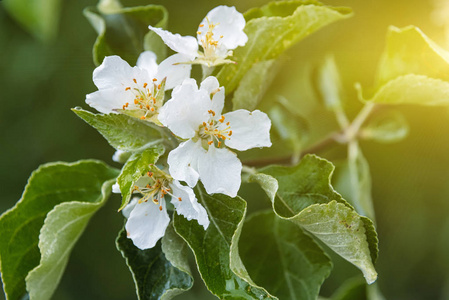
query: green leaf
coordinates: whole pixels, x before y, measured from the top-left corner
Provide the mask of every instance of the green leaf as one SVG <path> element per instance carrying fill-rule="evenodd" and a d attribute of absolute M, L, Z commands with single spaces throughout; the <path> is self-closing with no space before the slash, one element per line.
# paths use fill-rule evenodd
<path fill-rule="evenodd" d="M 70 251 L 71 244 L 59 245 L 49 248 L 48 242 L 55 225 L 59 222 L 59 213 L 63 213 L 65 219 L 69 210 L 73 214 L 74 219 L 66 219 L 66 228 L 60 227 L 59 236 L 63 242 L 65 236 L 78 236 L 82 230 L 82 222 L 80 227 L 70 225 L 76 218 L 77 203 L 85 203 L 92 208 L 100 206 L 105 196 L 105 189 L 104 182 L 113 179 L 118 175 L 118 171 L 109 167 L 99 161 L 80 161 L 75 163 L 53 163 L 44 165 L 32 173 L 21 199 L 14 208 L 4 213 L 0 219 L 0 258 L 0 262 L 4 291 L 8 299 L 19 299 L 26 294 L 25 283 L 25 278 L 30 271 L 39 265 L 41 257 L 38 246 L 40 231 L 43 239 L 39 246 L 42 246 L 42 267 L 38 268 L 36 272 L 42 272 L 47 269 L 55 257 L 50 251 L 58 249 L 57 255 L 63 255 L 59 250 Z M 64 268 L 64 261 L 59 264 L 52 266 L 50 275 L 56 280 L 52 284 L 57 284 L 58 273 Z M 39 284 L 32 278 L 29 284 L 34 286 Z M 47 291 L 55 287 L 46 286 Z M 48 213 L 55 208 L 55 212 Z"/>
<path fill-rule="evenodd" d="M 340 75 L 333 55 L 329 55 L 325 57 L 324 62 L 321 66 L 319 70 L 318 80 L 318 84 L 319 90 L 324 101 L 326 107 L 331 110 L 342 107 L 342 102 L 341 98 L 342 90 L 342 85 Z"/>
<path fill-rule="evenodd" d="M 235 91 L 232 101 L 233 105 L 233 110 L 243 109 L 252 110 L 256 109 L 262 98 L 275 76 L 277 72 L 275 68 L 276 59 L 258 62 L 254 64 L 243 77 L 239 85 Z"/>
<path fill-rule="evenodd" d="M 194 220 L 188 221 L 182 216 L 174 214 L 174 226 L 175 230 L 187 243 L 194 253 L 199 272 L 208 289 L 220 299 L 277 299 L 269 294 L 268 292 L 254 283 L 249 276 L 242 262 L 238 253 L 238 243 L 246 212 L 246 203 L 241 197 L 231 198 L 223 194 L 208 195 L 202 187 L 198 186 L 196 189 L 196 195 L 199 201 L 205 208 L 211 221 L 207 231 Z"/>
<path fill-rule="evenodd" d="M 193 284 L 193 278 L 189 272 L 174 265 L 167 259 L 162 250 L 160 241 L 151 249 L 142 250 L 133 245 L 132 240 L 127 238 L 126 230 L 123 229 L 116 240 L 117 248 L 122 254 L 132 274 L 135 283 L 137 296 L 139 300 L 155 299 L 168 300 L 190 289 Z M 176 256 L 176 261 L 182 261 L 183 266 L 187 264 L 186 257 L 181 255 L 185 252 L 174 252 L 179 249 L 172 248 L 183 245 L 178 241 L 165 243 L 165 247 L 171 251 L 171 257 Z M 175 234 L 171 228 L 171 233 L 167 232 L 172 238 Z"/>
<path fill-rule="evenodd" d="M 449 53 L 440 47 L 417 28 L 413 26 L 409 26 L 401 29 L 394 27 L 390 27 L 387 37 L 387 45 L 379 65 L 379 69 L 375 88 L 372 92 L 368 92 L 368 96 L 363 96 L 360 85 L 356 85 L 359 91 L 359 98 L 366 101 L 385 104 L 408 104 L 431 105 L 449 105 Z"/>
<path fill-rule="evenodd" d="M 361 86 L 357 83 L 356 87 L 358 91 L 360 99 L 366 102 L 372 102 L 382 104 L 391 104 L 395 105 L 400 104 L 411 104 L 436 106 L 443 105 L 449 105 L 449 82 L 438 79 L 431 78 L 424 75 L 407 74 L 409 75 L 400 76 L 388 82 L 380 87 L 370 99 L 366 100 L 366 96 L 363 95 Z"/>
<path fill-rule="evenodd" d="M 41 259 L 40 264 L 29 273 L 26 278 L 26 288 L 29 294 L 31 300 L 43 300 L 50 299 L 57 287 L 68 261 L 70 253 L 74 246 L 86 227 L 90 219 L 96 212 L 100 208 L 104 205 L 111 192 L 111 187 L 115 180 L 115 178 L 104 183 L 101 189 L 101 193 L 94 202 L 82 202 L 74 201 L 61 203 L 48 213 L 39 236 L 39 247 L 41 255 Z"/>
<path fill-rule="evenodd" d="M 97 66 L 101 64 L 105 56 L 118 55 L 132 65 L 134 65 L 140 53 L 146 50 L 151 50 L 156 53 L 159 60 L 164 59 L 166 54 L 165 46 L 162 41 L 149 31 L 148 26 L 150 26 L 166 28 L 168 20 L 168 14 L 165 8 L 159 5 L 147 5 L 134 7 L 109 10 L 93 7 L 89 7 L 84 10 L 84 14 L 94 28 L 97 32 L 98 36 L 93 48 L 93 54 L 94 62 Z"/>
<path fill-rule="evenodd" d="M 387 111 L 381 111 L 380 113 L 376 114 L 369 120 L 368 124 L 361 129 L 359 136 L 364 139 L 373 140 L 383 143 L 388 143 L 397 142 L 403 139 L 408 135 L 409 131 L 409 127 L 407 121 L 403 115 L 400 111 L 389 110 Z"/>
<path fill-rule="evenodd" d="M 441 79 L 445 81 L 449 81 L 449 53 L 434 42 L 429 38 L 418 28 L 413 26 L 409 26 L 401 29 L 391 26 L 387 35 L 386 47 L 379 65 L 379 69 L 377 81 L 378 85 L 383 85 L 389 81 L 395 79 L 400 76 L 410 74 L 421 75 L 436 79 Z"/>
<path fill-rule="evenodd" d="M 363 219 L 355 211 L 344 205 L 336 201 L 332 201 L 326 204 L 316 204 L 310 206 L 293 217 L 289 219 L 309 232 L 319 239 L 343 258 L 350 262 L 361 270 L 368 284 L 372 284 L 377 278 L 377 273 L 374 268 L 369 245 L 367 240 L 366 227 Z"/>
<path fill-rule="evenodd" d="M 56 37 L 58 26 L 61 7 L 61 0 L 4 0 L 3 5 L 13 18 L 26 30 L 35 37 L 43 41 L 48 41 L 53 39 Z"/>
<path fill-rule="evenodd" d="M 360 148 L 357 142 L 353 141 L 348 144 L 348 158 L 342 164 L 338 166 L 334 182 L 336 188 L 355 208 L 359 214 L 366 216 L 374 220 L 375 218 L 375 214 L 372 200 L 371 189 L 371 178 L 369 165 Z"/>
<path fill-rule="evenodd" d="M 122 202 L 119 211 L 123 209 L 129 202 L 132 194 L 134 185 L 137 180 L 149 171 L 149 165 L 155 164 L 160 156 L 164 153 L 165 149 L 161 146 L 158 146 L 146 149 L 142 152 L 135 153 L 131 155 L 131 156 L 123 167 L 120 174 L 117 179 L 117 182 L 119 185 L 122 197 Z"/>
<path fill-rule="evenodd" d="M 316 300 L 320 289 L 324 280 L 329 276 L 332 266 L 330 259 L 316 242 L 299 227 L 290 222 L 277 217 L 271 210 L 267 212 L 257 213 L 248 217 L 244 225 L 239 245 L 241 257 L 254 281 L 263 286 L 279 299 L 304 300 Z"/>
<path fill-rule="evenodd" d="M 359 268 L 363 273 L 368 283 L 375 282 L 377 275 L 373 263 L 377 257 L 377 236 L 372 223 L 369 219 L 358 215 L 354 210 L 330 185 L 331 176 L 335 167 L 329 162 L 314 155 L 306 155 L 296 167 L 270 166 L 260 170 L 260 174 L 251 175 L 250 181 L 258 182 L 267 193 L 273 203 L 273 209 L 278 216 L 292 222 L 311 233 L 323 242 L 338 254 Z"/>
<path fill-rule="evenodd" d="M 248 37 L 248 41 L 245 46 L 235 49 L 234 54 L 231 58 L 237 64 L 229 64 L 224 66 L 217 74 L 217 78 L 221 84 L 225 86 L 226 93 L 229 94 L 235 90 L 246 73 L 257 63 L 274 59 L 297 42 L 321 28 L 335 21 L 347 18 L 351 15 L 351 10 L 347 8 L 337 8 L 325 6 L 315 1 L 276 1 L 259 8 L 248 11 L 245 15 L 247 22 L 245 28 L 245 32 Z"/>
<path fill-rule="evenodd" d="M 95 114 L 79 108 L 75 108 L 71 110 L 87 123 L 99 131 L 106 139 L 112 147 L 119 150 L 126 151 L 137 151 L 162 143 L 162 137 L 158 130 L 153 125 L 146 121 L 142 121 L 133 117 L 121 114 Z"/>

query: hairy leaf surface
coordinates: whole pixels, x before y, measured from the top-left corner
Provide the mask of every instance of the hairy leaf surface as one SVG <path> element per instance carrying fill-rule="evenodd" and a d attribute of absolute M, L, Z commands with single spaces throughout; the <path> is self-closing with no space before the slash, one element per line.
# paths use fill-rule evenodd
<path fill-rule="evenodd" d="M 146 121 L 142 121 L 133 117 L 121 114 L 95 114 L 79 108 L 74 108 L 73 111 L 82 119 L 101 133 L 113 148 L 118 150 L 127 151 L 137 151 L 162 143 L 162 138 L 160 132 Z"/>
<path fill-rule="evenodd" d="M 338 254 L 361 269 L 368 283 L 374 282 L 378 276 L 373 265 L 378 255 L 377 242 L 377 235 L 371 220 L 357 214 L 352 207 L 330 185 L 331 176 L 335 167 L 329 162 L 314 155 L 306 155 L 296 167 L 270 166 L 260 170 L 260 174 L 254 175 L 249 179 L 259 183 L 273 202 L 273 209 L 278 216 L 284 219 L 289 220 L 303 228 L 321 240 Z"/>

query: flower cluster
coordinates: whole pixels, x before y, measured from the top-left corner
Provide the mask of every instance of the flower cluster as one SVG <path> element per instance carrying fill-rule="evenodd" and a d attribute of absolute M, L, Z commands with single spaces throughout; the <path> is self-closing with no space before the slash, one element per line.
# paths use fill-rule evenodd
<path fill-rule="evenodd" d="M 192 188 L 201 180 L 207 193 L 221 193 L 232 197 L 236 196 L 241 184 L 242 165 L 233 149 L 243 151 L 251 148 L 272 146 L 269 134 L 271 122 L 266 114 L 258 110 L 251 112 L 243 109 L 222 113 L 225 101 L 225 90 L 214 76 L 205 77 L 198 88 L 196 80 L 189 77 L 192 64 L 203 64 L 209 67 L 232 62 L 228 57 L 232 55 L 232 49 L 246 44 L 247 36 L 243 31 L 245 24 L 243 16 L 232 7 L 220 6 L 209 12 L 199 26 L 196 39 L 192 37 L 183 37 L 158 28 L 149 27 L 159 35 L 170 48 L 178 52 L 157 65 L 155 53 L 147 51 L 141 54 L 135 67 L 130 67 L 127 63 L 117 56 L 106 57 L 101 65 L 94 71 L 93 80 L 99 91 L 87 95 L 86 103 L 103 113 L 123 113 L 168 128 L 179 141 L 179 145 L 169 152 L 166 163 L 158 161 L 158 165 L 167 165 L 167 169 L 162 170 L 154 165 L 148 166 L 148 173 L 134 183 L 133 193 L 139 194 L 140 198 L 133 199 L 122 211 L 127 219 L 126 228 L 128 235 L 137 247 L 143 249 L 152 248 L 164 234 L 170 220 L 167 211 L 167 205 L 173 206 L 176 212 L 189 220 L 194 219 L 207 230 L 209 223 L 208 215 L 205 208 L 199 203 Z M 165 90 L 173 89 L 170 100 L 164 102 Z M 113 189 L 116 193 L 121 191 L 117 183 Z M 202 46 L 203 52 L 198 52 L 198 45 Z"/>

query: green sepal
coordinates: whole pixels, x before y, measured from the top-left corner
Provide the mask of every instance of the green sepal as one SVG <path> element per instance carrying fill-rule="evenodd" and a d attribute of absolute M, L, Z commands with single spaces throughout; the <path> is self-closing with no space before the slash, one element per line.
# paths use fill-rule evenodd
<path fill-rule="evenodd" d="M 135 64 L 140 53 L 146 50 L 150 50 L 156 53 L 158 60 L 165 58 L 166 54 L 166 48 L 161 39 L 153 33 L 149 31 L 148 26 L 150 26 L 166 28 L 168 21 L 168 13 L 164 7 L 159 5 L 148 5 L 142 6 L 115 9 L 111 11 L 101 11 L 101 6 L 97 7 L 88 7 L 84 10 L 84 14 L 96 31 L 98 35 L 93 48 L 93 56 L 94 62 L 97 66 L 101 64 L 105 56 L 117 55 L 132 65 Z"/>
<path fill-rule="evenodd" d="M 141 120 L 133 117 L 122 114 L 117 114 L 113 113 L 109 114 L 95 114 L 80 108 L 73 108 L 72 111 L 78 115 L 82 119 L 101 133 L 113 148 L 118 150 L 127 151 L 140 151 L 146 148 L 160 144 L 163 142 L 159 127 L 145 120 Z"/>
<path fill-rule="evenodd" d="M 200 226 L 195 220 L 189 221 L 182 216 L 174 213 L 174 226 L 175 230 L 187 243 L 194 253 L 197 266 L 203 280 L 209 291 L 221 299 L 277 299 L 261 287 L 257 286 L 250 278 L 240 258 L 238 250 L 238 243 L 244 221 L 246 210 L 246 203 L 242 198 L 238 197 L 232 198 L 228 196 L 220 194 L 208 195 L 202 186 L 198 185 L 195 189 L 196 196 L 198 200 L 207 211 L 210 223 L 206 231 L 203 226 Z"/>
<path fill-rule="evenodd" d="M 32 299 L 39 299 L 40 294 L 37 290 L 43 289 L 42 299 L 49 298 L 58 283 L 67 260 L 67 256 L 77 239 L 84 229 L 90 216 L 101 206 L 109 194 L 110 180 L 115 178 L 118 174 L 118 170 L 109 167 L 102 162 L 91 160 L 72 163 L 64 163 L 60 162 L 43 165 L 33 172 L 28 181 L 21 199 L 12 209 L 4 213 L 0 218 L 0 263 L 4 290 L 7 300 L 19 299 L 27 294 L 25 279 L 30 271 L 34 269 L 27 279 Z M 55 258 L 63 260 L 55 264 Z M 50 277 L 46 278 L 41 277 L 42 273 Z M 59 242 L 55 245 L 51 244 L 54 240 Z M 62 221 L 66 226 L 61 226 Z"/>
<path fill-rule="evenodd" d="M 134 185 L 136 181 L 150 171 L 150 166 L 156 163 L 161 155 L 165 152 L 165 148 L 159 145 L 159 146 L 148 148 L 140 152 L 133 153 L 126 163 L 123 167 L 120 174 L 117 179 L 117 182 L 119 185 L 122 197 L 122 202 L 120 206 L 119 211 L 123 209 L 130 201 L 133 190 Z"/>

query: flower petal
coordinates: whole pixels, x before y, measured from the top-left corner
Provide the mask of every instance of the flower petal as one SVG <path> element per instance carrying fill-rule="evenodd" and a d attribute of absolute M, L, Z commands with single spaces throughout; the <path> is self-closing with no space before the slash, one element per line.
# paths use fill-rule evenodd
<path fill-rule="evenodd" d="M 221 114 L 222 110 L 223 110 L 225 98 L 225 93 L 224 95 L 225 90 L 224 87 L 220 87 L 217 78 L 213 76 L 210 76 L 203 80 L 199 89 L 207 91 L 208 95 L 209 95 L 214 92 L 210 109 L 214 111 L 217 114 Z"/>
<path fill-rule="evenodd" d="M 135 65 L 141 69 L 142 69 L 147 71 L 148 75 L 151 79 L 156 77 L 156 73 L 158 72 L 158 66 L 157 61 L 156 63 L 157 58 L 156 54 L 151 51 L 143 51 L 139 56 Z"/>
<path fill-rule="evenodd" d="M 118 56 L 106 56 L 101 65 L 96 68 L 93 73 L 93 80 L 98 89 L 107 89 L 120 87 L 131 83 L 134 75 L 134 70 L 128 63 Z"/>
<path fill-rule="evenodd" d="M 199 177 L 198 168 L 198 162 L 205 154 L 206 150 L 202 149 L 201 142 L 196 143 L 191 140 L 182 143 L 175 149 L 171 151 L 168 155 L 167 161 L 169 165 L 169 172 L 172 177 L 177 180 L 181 181 L 185 181 L 190 187 L 194 187 L 197 182 Z"/>
<path fill-rule="evenodd" d="M 241 175 L 242 165 L 236 154 L 225 148 L 215 148 L 214 146 L 210 146 L 207 152 L 198 162 L 200 178 L 208 194 L 217 193 L 221 193 L 232 197 L 236 196 L 241 184 Z"/>
<path fill-rule="evenodd" d="M 127 232 L 128 238 L 132 239 L 134 245 L 143 250 L 154 247 L 159 239 L 165 234 L 165 231 L 170 221 L 170 219 L 166 210 L 166 206 L 165 201 L 161 201 L 162 210 L 160 210 L 159 205 L 154 204 L 152 201 L 148 201 L 137 204 L 130 214 L 125 226 Z"/>
<path fill-rule="evenodd" d="M 186 139 L 194 137 L 196 132 L 201 124 L 209 118 L 208 110 L 210 109 L 211 103 L 210 99 L 206 91 L 198 90 L 198 89 L 195 79 L 187 79 L 179 86 L 178 86 L 173 90 L 171 99 L 165 103 L 163 107 L 159 109 L 159 120 L 163 125 L 168 127 L 174 134 L 184 139 Z"/>
<path fill-rule="evenodd" d="M 232 135 L 225 141 L 225 145 L 236 150 L 242 151 L 257 147 L 271 147 L 270 134 L 271 121 L 268 116 L 264 113 L 258 110 L 251 112 L 241 109 L 224 114 L 225 120 L 220 127 L 226 127 L 225 123 L 230 122 L 230 130 L 232 130 Z"/>
<path fill-rule="evenodd" d="M 175 206 L 177 213 L 184 216 L 189 221 L 193 219 L 197 220 L 199 224 L 203 226 L 205 230 L 206 230 L 210 222 L 206 211 L 202 205 L 198 202 L 193 191 L 191 187 L 181 185 L 176 179 L 170 186 L 172 190 L 172 193 L 177 197 L 172 197 L 171 203 Z M 181 198 L 181 200 L 178 199 Z"/>
<path fill-rule="evenodd" d="M 189 57 L 185 55 L 181 54 L 174 54 L 160 63 L 156 77 L 159 81 L 167 77 L 166 85 L 165 86 L 166 90 L 172 89 L 176 86 L 181 84 L 184 80 L 190 77 L 191 68 L 192 68 L 191 64 L 184 64 L 189 61 Z"/>
<path fill-rule="evenodd" d="M 138 204 L 139 198 L 140 197 L 134 197 L 121 211 L 124 217 L 128 219 L 131 213 L 134 209 L 137 204 Z"/>
<path fill-rule="evenodd" d="M 186 55 L 190 61 L 194 59 L 198 56 L 198 46 L 197 42 L 195 38 L 190 36 L 182 36 L 178 34 L 174 34 L 168 31 L 164 30 L 160 28 L 149 26 L 149 29 L 159 35 L 167 46 L 176 52 Z"/>
<path fill-rule="evenodd" d="M 134 100 L 134 95 L 131 93 L 127 93 L 124 88 L 117 87 L 115 88 L 101 89 L 95 92 L 88 94 L 85 101 L 88 105 L 94 108 L 98 111 L 105 114 L 112 113 L 118 113 L 114 110 L 121 109 L 127 102 L 130 103 Z"/>
<path fill-rule="evenodd" d="M 112 187 L 112 192 L 114 193 L 118 193 L 120 194 L 121 192 L 119 184 L 117 182 L 113 184 Z"/>
<path fill-rule="evenodd" d="M 219 6 L 211 10 L 200 24 L 204 25 L 197 30 L 202 33 L 198 37 L 198 42 L 203 38 L 207 31 L 208 21 L 217 25 L 213 30 L 214 39 L 218 41 L 218 46 L 223 45 L 228 50 L 232 50 L 239 46 L 244 46 L 248 39 L 247 35 L 243 31 L 246 23 L 243 15 L 236 10 L 235 7 Z"/>

